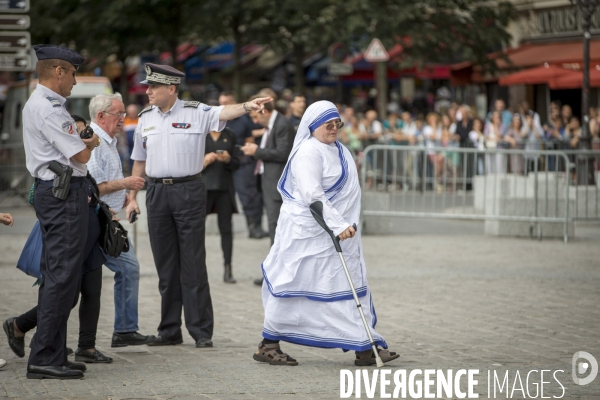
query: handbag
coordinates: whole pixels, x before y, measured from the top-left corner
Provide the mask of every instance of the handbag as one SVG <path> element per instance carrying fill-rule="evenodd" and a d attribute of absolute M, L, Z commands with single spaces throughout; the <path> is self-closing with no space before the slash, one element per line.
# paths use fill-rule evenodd
<path fill-rule="evenodd" d="M 101 231 L 99 239 L 100 246 L 107 255 L 116 258 L 123 252 L 128 252 L 129 250 L 128 231 L 117 221 L 113 220 L 113 215 L 108 204 L 99 199 L 97 195 L 92 190 L 92 192 L 99 206 L 98 213 Z"/>
<path fill-rule="evenodd" d="M 42 278 L 40 270 L 40 266 L 42 254 L 42 249 L 43 245 L 42 240 L 42 233 L 39 221 L 36 222 L 27 240 L 17 263 L 17 268 L 30 276 L 40 279 Z"/>
<path fill-rule="evenodd" d="M 87 178 L 92 187 L 90 187 L 90 192 L 93 196 L 97 204 L 97 209 L 100 226 L 100 236 L 98 240 L 100 246 L 106 255 L 116 258 L 123 252 L 129 252 L 129 246 L 128 233 L 118 221 L 113 220 L 113 215 L 109 205 L 100 199 L 96 193 L 100 193 L 95 180 L 88 172 Z"/>

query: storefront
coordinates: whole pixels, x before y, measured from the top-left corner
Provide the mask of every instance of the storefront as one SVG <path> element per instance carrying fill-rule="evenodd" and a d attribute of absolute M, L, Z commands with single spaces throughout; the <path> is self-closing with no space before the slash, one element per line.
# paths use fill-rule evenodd
<path fill-rule="evenodd" d="M 518 11 L 518 18 L 510 25 L 509 30 L 513 37 L 512 46 L 501 53 L 488 55 L 496 64 L 499 70 L 493 74 L 484 74 L 479 66 L 468 63 L 452 66 L 451 81 L 455 86 L 478 86 L 481 92 L 486 94 L 488 106 L 497 98 L 504 98 L 512 109 L 516 110 L 520 101 L 527 100 L 540 115 L 543 121 L 547 116 L 550 101 L 558 100 L 571 106 L 575 115 L 581 115 L 581 99 L 583 52 L 583 41 L 580 18 L 577 8 L 568 1 L 514 1 Z M 600 6 L 592 18 L 592 37 L 590 43 L 590 69 L 594 77 L 600 74 Z M 591 80 L 590 106 L 598 106 L 598 89 L 600 79 Z"/>

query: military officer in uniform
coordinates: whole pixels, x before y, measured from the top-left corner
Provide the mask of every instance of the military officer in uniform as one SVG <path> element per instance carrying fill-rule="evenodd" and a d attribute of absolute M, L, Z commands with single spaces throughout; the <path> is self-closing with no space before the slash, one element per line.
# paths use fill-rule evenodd
<path fill-rule="evenodd" d="M 67 323 L 80 280 L 88 228 L 89 219 L 81 216 L 88 211 L 88 197 L 85 189 L 87 169 L 86 165 L 94 148 L 100 144 L 100 139 L 94 134 L 91 138 L 83 140 L 79 137 L 76 124 L 65 108 L 65 102 L 76 82 L 77 70 L 84 60 L 82 56 L 67 48 L 51 45 L 36 45 L 35 49 L 38 60 L 36 67 L 39 83 L 23 108 L 23 136 L 28 170 L 35 179 L 34 206 L 42 231 L 43 250 L 40 268 L 43 277 L 38 296 L 38 329 L 33 341 L 27 369 L 27 378 L 80 379 L 83 375 L 84 365 L 67 361 L 66 344 Z M 62 185 L 70 187 L 67 196 L 54 197 L 53 180 L 58 175 L 47 168 L 52 161 L 60 163 L 64 169 L 72 171 L 71 181 Z"/>
<path fill-rule="evenodd" d="M 211 107 L 195 101 L 183 101 L 178 98 L 179 85 L 184 74 L 173 67 L 148 63 L 144 66 L 148 77 L 142 83 L 148 85 L 147 93 L 150 106 L 141 111 L 134 137 L 134 148 L 132 154 L 134 176 L 147 176 L 148 182 L 146 201 L 150 242 L 159 278 L 159 289 L 161 296 L 161 319 L 156 340 L 148 344 L 156 346 L 179 344 L 183 342 L 181 327 L 181 312 L 183 307 L 186 327 L 196 343 L 196 347 L 212 347 L 213 321 L 213 312 L 206 269 L 205 232 L 206 190 L 200 174 L 203 167 L 206 135 L 212 131 L 221 131 L 225 126 L 225 121 L 236 118 L 251 111 L 263 112 L 264 103 L 273 100 L 268 97 L 260 98 L 241 104 Z M 130 202 L 126 210 L 128 219 L 132 211 L 140 212 L 136 199 L 137 190 L 130 191 Z M 230 155 L 220 154 L 224 162 Z"/>

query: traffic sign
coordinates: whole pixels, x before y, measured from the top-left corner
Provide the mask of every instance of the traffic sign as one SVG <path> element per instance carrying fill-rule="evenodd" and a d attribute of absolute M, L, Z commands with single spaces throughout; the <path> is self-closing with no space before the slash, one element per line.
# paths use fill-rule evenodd
<path fill-rule="evenodd" d="M 329 75 L 340 76 L 352 75 L 354 71 L 353 66 L 352 64 L 344 63 L 333 63 L 333 62 L 328 65 L 328 71 Z"/>
<path fill-rule="evenodd" d="M 10 54 L 0 54 L 0 71 L 23 71 L 30 70 L 31 64 L 32 66 L 31 57 L 27 54 L 22 55 Z"/>
<path fill-rule="evenodd" d="M 25 13 L 29 11 L 30 7 L 30 0 L 0 0 L 0 13 Z"/>
<path fill-rule="evenodd" d="M 5 51 L 26 50 L 30 48 L 31 41 L 29 32 L 22 32 L 0 31 L 0 51 Z"/>
<path fill-rule="evenodd" d="M 15 30 L 28 29 L 30 26 L 30 17 L 25 15 L 0 15 L 0 29 L 6 29 Z"/>
<path fill-rule="evenodd" d="M 389 55 L 380 40 L 376 38 L 374 38 L 369 45 L 367 49 L 364 54 L 364 59 L 369 62 L 384 62 L 389 60 Z"/>

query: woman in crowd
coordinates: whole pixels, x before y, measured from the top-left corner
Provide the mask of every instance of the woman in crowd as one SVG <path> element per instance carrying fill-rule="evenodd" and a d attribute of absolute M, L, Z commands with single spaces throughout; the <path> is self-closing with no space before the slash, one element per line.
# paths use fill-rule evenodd
<path fill-rule="evenodd" d="M 524 140 L 525 136 L 523 124 L 520 114 L 514 114 L 511 124 L 504 137 L 505 142 L 507 143 L 510 149 L 517 150 L 522 150 L 524 147 Z M 523 174 L 524 159 L 522 154 L 510 154 L 510 172 L 512 173 Z"/>
<path fill-rule="evenodd" d="M 376 360 L 350 291 L 346 275 L 328 234 L 316 223 L 308 207 L 315 201 L 323 202 L 323 216 L 330 229 L 342 240 L 341 244 L 351 277 L 354 283 L 373 337 L 377 345 L 384 348 L 377 351 L 384 362 L 399 358 L 398 354 L 388 351 L 386 341 L 374 330 L 376 319 L 372 298 L 368 286 L 360 234 L 351 225 L 358 221 L 360 214 L 361 192 L 357 171 L 353 163 L 349 162 L 352 156 L 348 150 L 337 141 L 337 135 L 343 124 L 333 103 L 319 100 L 308 108 L 301 121 L 287 165 L 278 184 L 283 200 L 274 244 L 262 265 L 264 280 L 262 292 L 265 315 L 262 340 L 253 356 L 255 360 L 276 365 L 297 365 L 297 361 L 280 350 L 280 340 L 313 347 L 334 348 L 356 351 L 355 366 L 375 365 Z"/>
<path fill-rule="evenodd" d="M 475 119 L 473 122 L 473 129 L 469 133 L 469 139 L 475 149 L 482 150 L 485 148 L 484 141 L 483 128 L 483 124 L 481 120 Z M 475 166 L 477 175 L 481 175 L 484 174 L 484 165 L 483 158 L 480 154 L 476 154 L 476 162 Z"/>
<path fill-rule="evenodd" d="M 206 138 L 203 177 L 207 192 L 206 214 L 217 212 L 219 230 L 221 237 L 221 243 L 224 259 L 224 283 L 237 283 L 232 274 L 232 255 L 233 245 L 232 214 L 237 211 L 236 206 L 233 173 L 240 165 L 240 160 L 237 154 L 239 152 L 236 147 L 236 136 L 232 130 L 225 128 L 222 132 L 212 131 Z"/>
<path fill-rule="evenodd" d="M 541 149 L 543 134 L 540 127 L 535 122 L 533 112 L 529 112 L 524 117 L 523 131 L 525 139 L 525 150 L 536 151 Z M 539 154 L 528 154 L 526 156 L 525 175 L 539 168 L 538 162 L 539 158 Z"/>
<path fill-rule="evenodd" d="M 437 153 L 430 148 L 441 146 L 442 138 L 442 128 L 439 114 L 435 113 L 428 113 L 425 120 L 426 124 L 423 129 L 423 135 L 425 142 L 425 146 L 430 150 L 427 150 L 427 158 L 428 160 L 425 171 L 428 183 L 427 186 L 433 188 L 433 178 L 435 177 L 437 183 L 436 188 L 437 191 L 443 191 L 442 187 L 439 183 L 439 178 L 441 170 L 438 170 L 438 166 L 444 162 L 444 153 Z"/>
<path fill-rule="evenodd" d="M 490 121 L 486 123 L 484 130 L 484 138 L 485 148 L 496 152 L 496 153 L 485 154 L 485 168 L 487 174 L 494 173 L 506 173 L 506 167 L 507 159 L 505 154 L 501 154 L 497 152 L 498 150 L 504 148 L 504 141 L 503 134 L 505 128 L 501 120 L 501 115 L 499 111 L 494 111 Z"/>
<path fill-rule="evenodd" d="M 361 137 L 360 124 L 359 124 L 356 116 L 352 115 L 348 118 L 349 123 L 344 126 L 340 132 L 340 140 L 352 153 L 357 160 L 359 154 L 362 150 L 362 144 L 360 138 Z"/>

